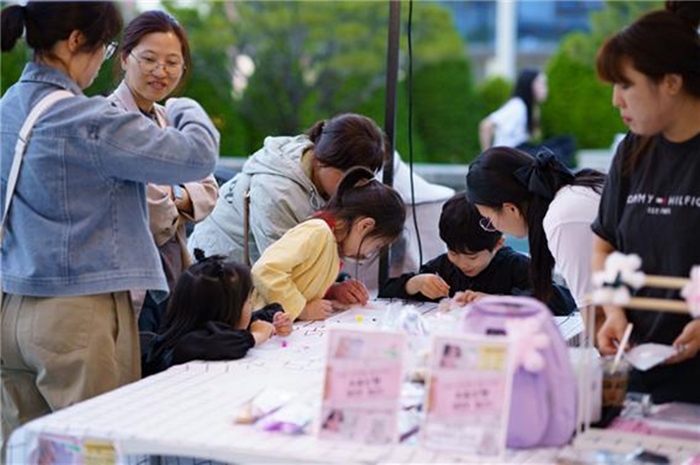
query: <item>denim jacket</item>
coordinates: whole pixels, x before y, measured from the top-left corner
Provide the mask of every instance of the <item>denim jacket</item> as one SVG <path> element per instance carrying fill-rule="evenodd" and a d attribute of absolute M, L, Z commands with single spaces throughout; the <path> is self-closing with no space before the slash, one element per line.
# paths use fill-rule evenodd
<path fill-rule="evenodd" d="M 0 199 L 4 205 L 9 172 L 19 131 L 30 110 L 48 93 L 58 89 L 67 89 L 77 96 L 57 102 L 38 120 L 30 137 L 9 213 L 8 223 L 2 245 L 2 277 L 3 291 L 10 294 L 37 296 L 66 296 L 104 293 L 135 289 L 168 290 L 157 249 L 150 234 L 146 200 L 146 183 L 174 184 L 202 179 L 213 172 L 218 155 L 219 134 L 204 111 L 196 102 L 185 98 L 169 100 L 166 106 L 167 116 L 173 127 L 161 129 L 139 113 L 123 111 L 102 97 L 86 97 L 76 83 L 62 72 L 38 63 L 28 63 L 18 83 L 11 86 L 0 101 L 0 129 L 1 165 Z"/>

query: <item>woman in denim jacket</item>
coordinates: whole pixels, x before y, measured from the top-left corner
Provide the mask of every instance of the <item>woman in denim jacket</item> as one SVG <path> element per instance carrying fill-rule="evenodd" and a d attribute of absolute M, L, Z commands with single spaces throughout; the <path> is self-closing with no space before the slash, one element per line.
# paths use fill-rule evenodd
<path fill-rule="evenodd" d="M 56 103 L 39 118 L 30 137 L 9 213 L 2 245 L 2 283 L 5 294 L 2 307 L 2 437 L 6 441 L 12 429 L 31 419 L 139 379 L 140 374 L 138 337 L 135 313 L 127 290 L 141 288 L 167 291 L 167 283 L 149 229 L 146 200 L 146 183 L 173 184 L 202 179 L 214 170 L 220 137 L 203 109 L 192 100 L 180 99 L 166 103 L 166 115 L 172 126 L 163 130 L 138 113 L 124 111 L 101 97 L 88 98 L 81 91 L 91 84 L 123 24 L 116 5 L 110 2 L 30 2 L 25 6 L 10 6 L 2 10 L 2 51 L 11 50 L 25 28 L 27 44 L 34 50 L 34 59 L 25 68 L 19 81 L 7 90 L 0 103 L 1 159 L 0 196 L 3 203 L 18 132 L 31 109 L 47 94 L 63 88 L 76 95 Z"/>
<path fill-rule="evenodd" d="M 163 100 L 185 82 L 192 66 L 189 44 L 185 30 L 172 16 L 163 11 L 154 10 L 143 12 L 131 21 L 124 31 L 118 52 L 119 65 L 125 76 L 118 87 L 108 98 L 118 106 L 127 110 L 141 113 L 163 129 L 170 125 L 164 107 L 156 103 Z M 187 249 L 186 225 L 201 221 L 209 215 L 215 206 L 218 195 L 218 186 L 212 174 L 203 179 L 174 185 L 151 183 L 147 184 L 147 199 L 151 233 L 159 251 L 163 268 L 171 292 L 180 274 L 193 262 Z M 148 292 L 142 301 L 142 294 L 134 297 L 135 305 L 141 310 L 139 318 L 139 330 L 157 332 L 167 301 L 155 293 Z"/>

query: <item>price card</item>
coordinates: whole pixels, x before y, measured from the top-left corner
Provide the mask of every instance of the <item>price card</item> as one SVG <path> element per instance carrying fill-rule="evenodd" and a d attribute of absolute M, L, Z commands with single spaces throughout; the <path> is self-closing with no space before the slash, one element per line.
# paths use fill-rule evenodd
<path fill-rule="evenodd" d="M 405 334 L 386 331 L 338 328 L 330 328 L 328 335 L 328 347 L 321 413 L 319 421 L 319 437 L 323 439 L 333 439 L 346 440 L 369 444 L 385 444 L 398 441 L 397 417 L 400 406 L 399 402 L 403 373 L 403 362 L 406 349 Z"/>
<path fill-rule="evenodd" d="M 458 336 L 436 336 L 433 340 L 426 404 L 426 413 L 421 436 L 423 445 L 429 448 L 488 456 L 498 456 L 505 451 L 513 372 L 507 338 L 499 336 L 462 335 Z"/>

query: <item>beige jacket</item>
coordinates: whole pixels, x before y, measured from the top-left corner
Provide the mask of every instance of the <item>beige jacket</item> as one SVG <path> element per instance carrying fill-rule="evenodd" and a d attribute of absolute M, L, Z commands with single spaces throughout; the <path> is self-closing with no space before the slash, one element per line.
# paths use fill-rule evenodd
<path fill-rule="evenodd" d="M 179 210 L 174 199 L 170 194 L 170 186 L 166 186 L 151 184 L 147 184 L 147 198 L 150 229 L 155 242 L 158 247 L 170 290 L 179 276 L 192 262 L 186 247 L 186 234 L 185 227 L 188 222 L 199 222 L 208 216 L 214 208 L 218 195 L 218 186 L 213 174 L 204 179 L 196 182 L 188 182 L 182 184 L 183 189 L 187 191 L 192 204 L 192 213 Z M 123 80 L 117 89 L 108 98 L 118 106 L 129 111 L 140 111 L 128 86 Z M 155 104 L 154 122 L 162 128 L 168 127 L 165 110 L 162 105 Z"/>

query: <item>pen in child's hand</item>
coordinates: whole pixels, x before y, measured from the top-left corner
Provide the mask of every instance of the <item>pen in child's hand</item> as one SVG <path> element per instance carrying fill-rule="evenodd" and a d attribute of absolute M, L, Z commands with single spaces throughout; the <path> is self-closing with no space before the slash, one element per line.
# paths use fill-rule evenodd
<path fill-rule="evenodd" d="M 439 278 L 440 282 L 443 286 L 444 292 L 445 292 L 445 296 L 448 296 L 449 294 L 450 287 L 448 283 L 441 277 L 437 271 L 433 274 Z"/>

